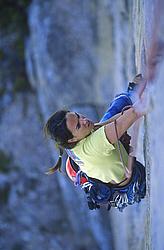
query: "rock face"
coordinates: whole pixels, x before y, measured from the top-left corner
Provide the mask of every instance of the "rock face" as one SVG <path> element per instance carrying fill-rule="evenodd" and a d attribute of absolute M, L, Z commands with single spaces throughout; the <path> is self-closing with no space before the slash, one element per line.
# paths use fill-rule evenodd
<path fill-rule="evenodd" d="M 163 108 L 161 104 L 163 91 L 162 76 L 163 63 L 160 65 L 155 84 L 151 86 L 153 107 L 151 112 L 140 125 L 137 156 L 146 165 L 147 173 L 147 197 L 142 203 L 126 208 L 123 213 L 113 210 L 89 211 L 86 204 L 83 194 L 72 185 L 65 175 L 58 174 L 48 177 L 44 175 L 44 171 L 57 160 L 57 152 L 52 143 L 48 144 L 43 135 L 42 128 L 49 115 L 57 109 L 64 107 L 78 111 L 85 114 L 95 120 L 99 119 L 116 93 L 124 90 L 135 73 L 145 73 L 145 64 L 152 39 L 155 8 L 156 4 L 153 0 L 149 1 L 101 0 L 85 1 L 77 0 L 47 1 L 33 0 L 28 10 L 29 35 L 26 41 L 25 57 L 26 69 L 31 86 L 35 91 L 31 93 L 17 94 L 13 101 L 2 103 L 3 107 L 0 126 L 0 157 L 6 165 L 0 168 L 0 193 L 1 197 L 0 220 L 0 249 L 10 250 L 15 249 L 32 250 L 36 249 L 77 250 L 99 249 L 103 250 L 118 249 L 128 250 L 155 249 L 162 250 L 164 245 L 163 238 L 164 225 L 162 213 L 164 207 L 164 203 L 161 199 L 162 181 L 162 164 L 163 160 L 162 145 L 163 126 L 162 121 Z M 160 31 L 162 31 L 162 20 L 158 20 L 161 24 Z M 162 40 L 162 32 L 157 34 Z"/>

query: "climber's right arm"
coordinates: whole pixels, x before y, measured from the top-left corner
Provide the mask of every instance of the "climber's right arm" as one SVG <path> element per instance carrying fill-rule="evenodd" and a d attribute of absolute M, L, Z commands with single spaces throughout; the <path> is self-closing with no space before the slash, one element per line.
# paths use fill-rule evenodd
<path fill-rule="evenodd" d="M 110 123 L 106 125 L 105 126 L 105 130 L 106 136 L 110 143 L 114 144 L 131 126 L 135 121 L 143 115 L 140 111 L 140 114 L 135 107 L 135 105 L 128 109 L 129 110 L 124 111 L 124 113 L 116 119 L 116 123 L 118 135 L 116 133 L 115 124 L 114 122 Z M 118 136 L 118 139 L 117 137 Z"/>

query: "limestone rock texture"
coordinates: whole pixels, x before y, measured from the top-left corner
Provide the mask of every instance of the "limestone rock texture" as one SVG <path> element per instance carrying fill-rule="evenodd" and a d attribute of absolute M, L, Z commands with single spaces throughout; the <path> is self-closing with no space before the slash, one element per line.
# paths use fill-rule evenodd
<path fill-rule="evenodd" d="M 149 49 L 153 40 L 156 9 L 157 1 L 153 0 L 132 1 L 128 0 L 91 0 L 63 0 L 59 1 L 51 0 L 33 0 L 27 10 L 29 33 L 25 41 L 25 49 L 24 53 L 26 70 L 29 82 L 33 91 L 15 94 L 13 100 L 0 102 L 3 106 L 0 115 L 0 151 L 7 164 L 7 169 L 0 170 L 0 249 L 11 250 L 114 250 L 141 250 L 154 249 L 163 250 L 164 242 L 163 234 L 164 230 L 164 221 L 163 176 L 163 128 L 163 107 L 162 103 L 164 90 L 163 80 L 164 62 L 160 61 L 155 79 L 150 83 L 151 107 L 149 112 L 139 124 L 139 135 L 137 141 L 137 158 L 146 166 L 147 178 L 147 196 L 141 203 L 130 206 L 121 213 L 112 208 L 109 212 L 105 209 L 94 211 L 90 211 L 87 206 L 84 194 L 67 179 L 63 162 L 63 173 L 50 176 L 43 175 L 45 171 L 57 160 L 58 152 L 53 143 L 46 140 L 43 133 L 43 127 L 48 117 L 59 108 L 66 108 L 83 113 L 95 121 L 99 120 L 114 96 L 127 88 L 128 83 L 136 73 L 145 73 Z M 158 38 L 161 42 L 163 38 L 163 28 L 162 18 L 158 18 Z M 162 9 L 158 9 L 158 15 L 162 17 Z"/>

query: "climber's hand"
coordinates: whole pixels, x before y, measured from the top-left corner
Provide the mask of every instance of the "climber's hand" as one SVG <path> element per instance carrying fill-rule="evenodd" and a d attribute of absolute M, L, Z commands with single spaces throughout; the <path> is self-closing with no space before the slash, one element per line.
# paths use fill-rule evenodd
<path fill-rule="evenodd" d="M 151 100 L 150 91 L 149 89 L 145 89 L 145 90 L 142 95 L 133 105 L 134 108 L 136 113 L 137 113 L 138 117 L 140 117 L 146 115 L 150 110 L 150 106 L 151 106 L 150 104 Z"/>

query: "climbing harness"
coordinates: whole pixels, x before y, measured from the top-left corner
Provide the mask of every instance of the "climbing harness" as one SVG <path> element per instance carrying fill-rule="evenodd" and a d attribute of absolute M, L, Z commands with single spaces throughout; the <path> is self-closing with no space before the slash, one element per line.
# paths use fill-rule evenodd
<path fill-rule="evenodd" d="M 80 169 L 78 165 L 70 158 L 68 158 L 66 168 L 68 174 L 73 168 L 73 173 L 70 174 L 74 176 L 74 182 L 75 186 L 79 186 L 85 192 L 89 209 L 94 210 L 92 209 L 97 209 L 103 206 L 105 206 L 109 211 L 112 206 L 116 208 L 122 212 L 124 208 L 135 203 L 135 202 L 139 203 L 145 196 L 146 192 L 146 186 L 145 169 L 143 165 L 135 159 L 134 164 L 132 175 L 129 181 L 129 183 L 123 186 L 119 186 L 118 184 L 105 183 L 97 179 L 89 177 L 82 171 Z"/>

